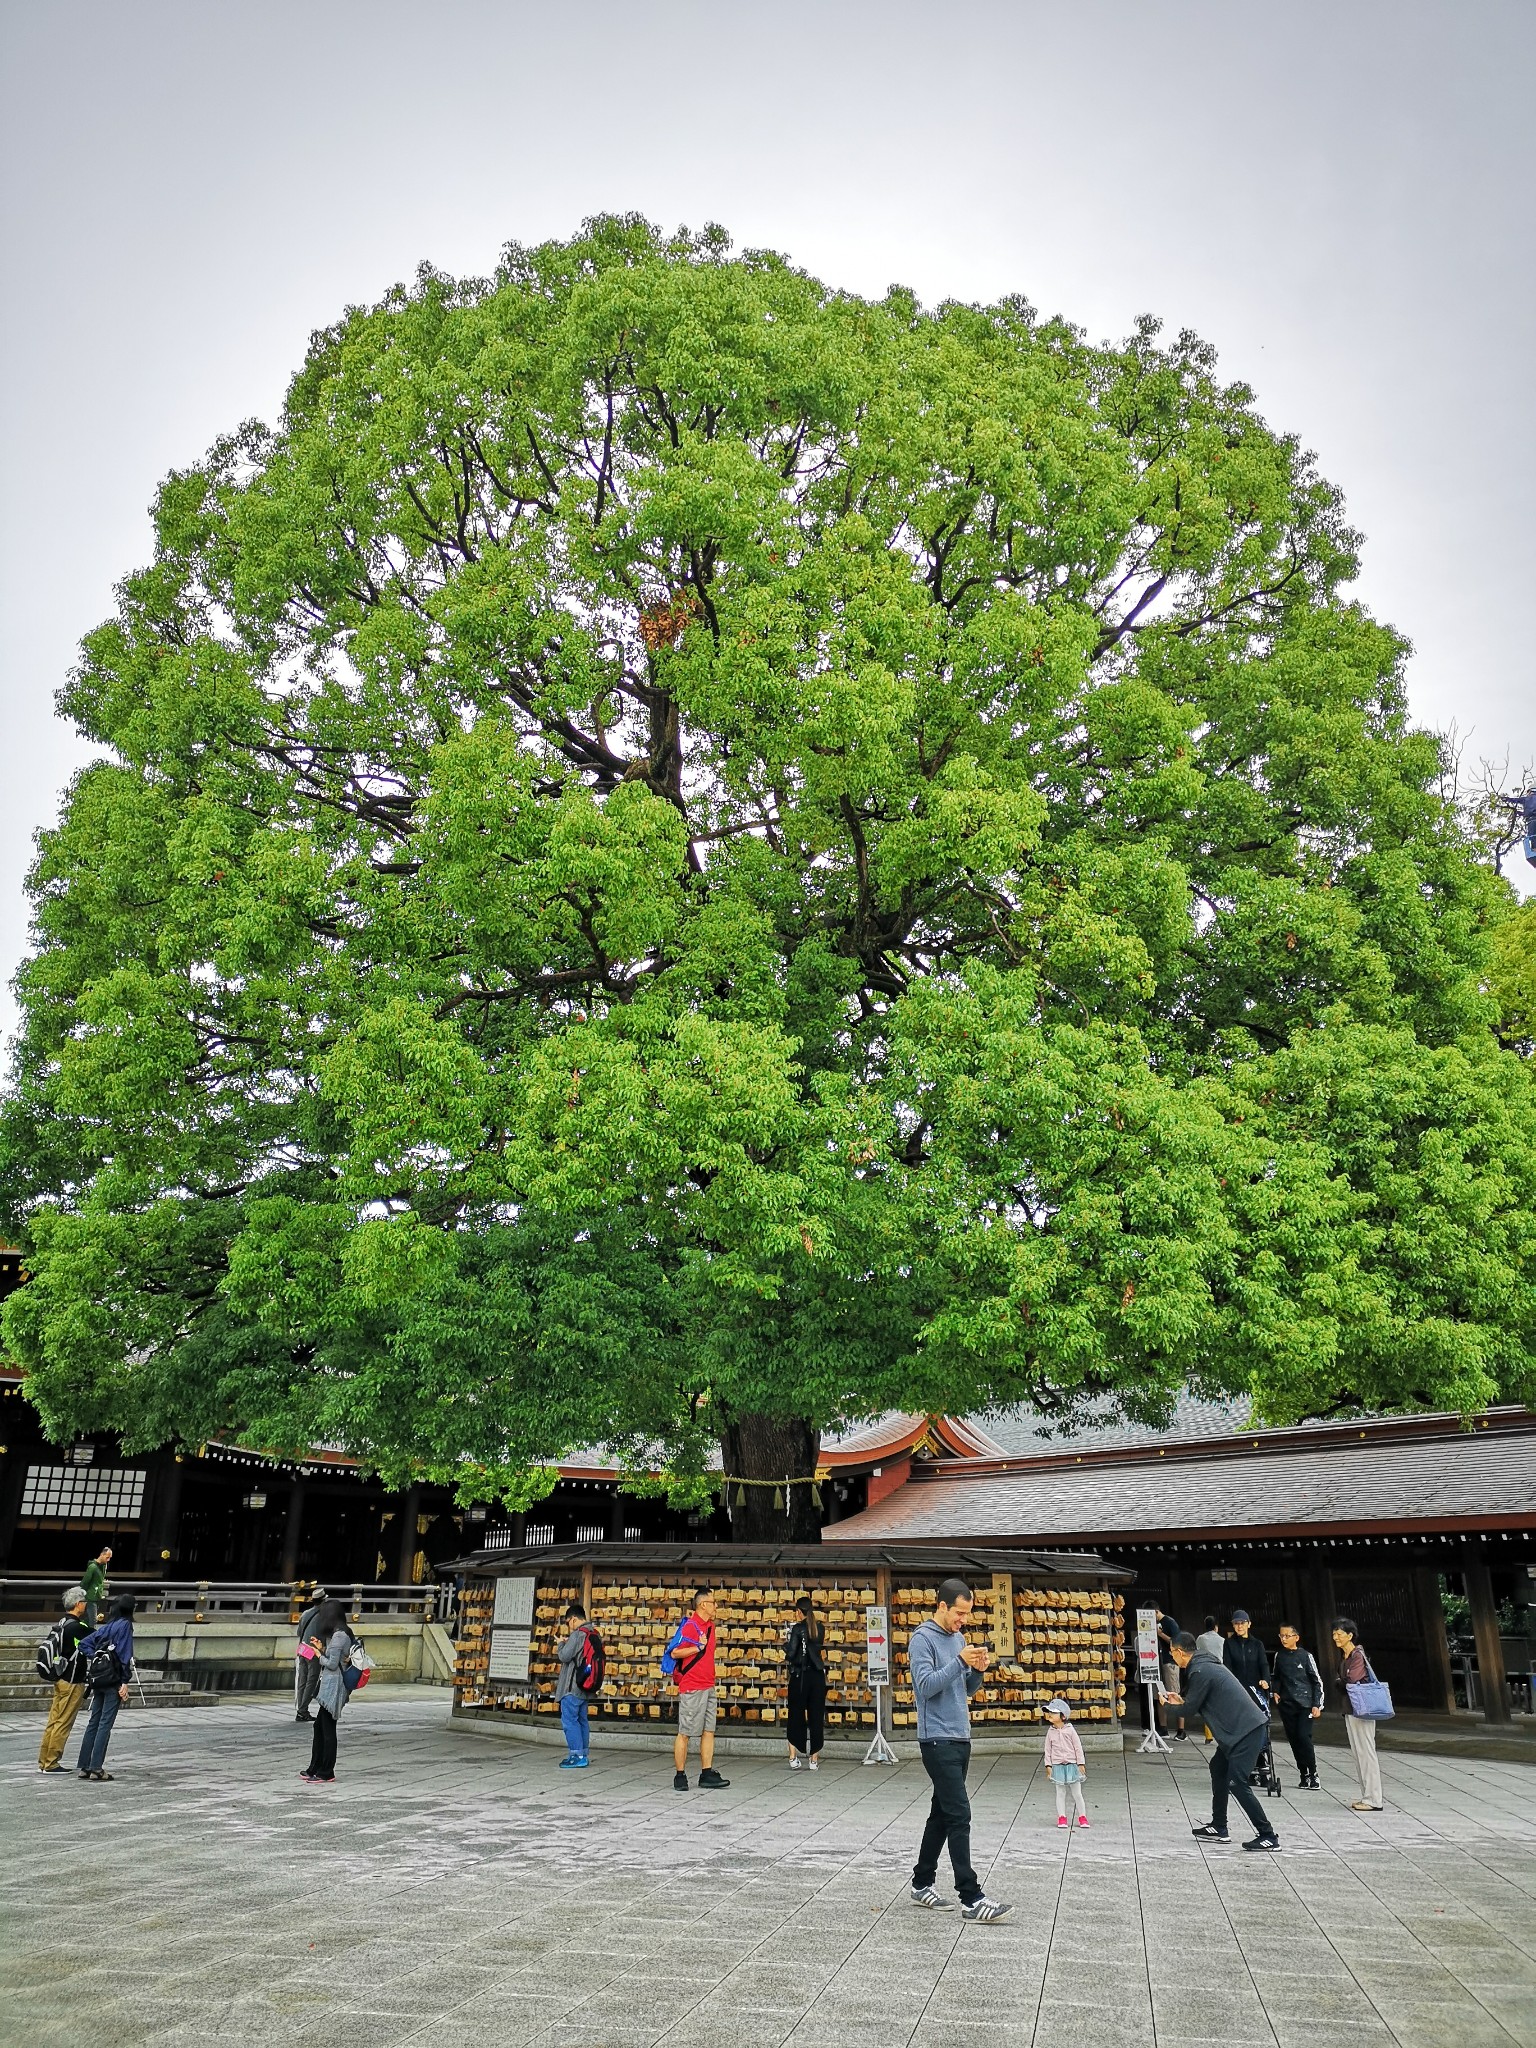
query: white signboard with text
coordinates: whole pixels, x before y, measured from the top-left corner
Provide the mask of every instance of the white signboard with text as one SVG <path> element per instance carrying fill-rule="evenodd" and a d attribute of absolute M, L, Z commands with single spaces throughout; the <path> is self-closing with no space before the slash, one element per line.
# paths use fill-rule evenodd
<path fill-rule="evenodd" d="M 528 1629 L 493 1629 L 487 1664 L 487 1678 L 492 1681 L 527 1683 L 530 1676 L 531 1633 Z"/>
<path fill-rule="evenodd" d="M 531 1629 L 534 1616 L 535 1577 L 531 1575 L 500 1577 L 495 1583 L 492 1623 L 495 1628 L 509 1627 Z"/>
<path fill-rule="evenodd" d="M 1157 1633 L 1158 1610 L 1138 1608 L 1136 1616 L 1136 1641 L 1139 1679 L 1141 1683 L 1158 1684 L 1161 1680 L 1161 1663 Z"/>
<path fill-rule="evenodd" d="M 890 1684 L 890 1667 L 888 1611 L 884 1605 L 866 1607 L 866 1639 L 867 1681 L 870 1686 Z"/>

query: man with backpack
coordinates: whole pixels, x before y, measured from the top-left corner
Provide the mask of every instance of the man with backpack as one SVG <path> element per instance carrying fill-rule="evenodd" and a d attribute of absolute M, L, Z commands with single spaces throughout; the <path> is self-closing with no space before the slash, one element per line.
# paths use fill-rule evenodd
<path fill-rule="evenodd" d="M 87 1594 L 82 1586 L 71 1587 L 64 1596 L 65 1613 L 54 1623 L 37 1649 L 38 1674 L 53 1685 L 53 1695 L 40 1746 L 37 1766 L 46 1774 L 62 1770 L 62 1755 L 87 1691 L 85 1663 L 78 1646 L 89 1631 Z"/>
<path fill-rule="evenodd" d="M 690 1738 L 697 1738 L 701 1768 L 698 1783 L 699 1789 L 723 1789 L 730 1783 L 713 1768 L 716 1715 L 715 1672 L 715 1600 L 711 1591 L 703 1588 L 694 1595 L 692 1610 L 674 1633 L 661 1662 L 664 1673 L 675 1678 L 679 1688 L 678 1733 L 674 1743 L 674 1790 L 688 1791 L 687 1758 Z"/>
<path fill-rule="evenodd" d="M 588 1624 L 583 1605 L 573 1602 L 564 1611 L 570 1630 L 556 1652 L 558 1665 L 556 1695 L 568 1751 L 560 1768 L 587 1768 L 590 1761 L 589 1703 L 601 1687 L 605 1673 L 605 1654 L 600 1635 Z"/>

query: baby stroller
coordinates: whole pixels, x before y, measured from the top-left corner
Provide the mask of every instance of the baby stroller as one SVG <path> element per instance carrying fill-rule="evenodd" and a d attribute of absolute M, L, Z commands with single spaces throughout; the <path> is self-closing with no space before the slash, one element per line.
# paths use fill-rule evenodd
<path fill-rule="evenodd" d="M 1249 1778 L 1250 1785 L 1260 1788 L 1268 1798 L 1277 1798 L 1283 1795 L 1283 1789 L 1274 1755 L 1273 1744 L 1266 1728 L 1266 1740 Z M 1274 1708 L 1270 1698 L 1255 1688 L 1250 1688 L 1253 1697 L 1269 1716 L 1272 1728 Z"/>

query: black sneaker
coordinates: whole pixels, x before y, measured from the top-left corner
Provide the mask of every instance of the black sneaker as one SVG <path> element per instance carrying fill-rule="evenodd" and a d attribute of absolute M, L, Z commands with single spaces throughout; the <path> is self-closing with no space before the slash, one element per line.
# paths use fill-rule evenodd
<path fill-rule="evenodd" d="M 1261 1834 L 1244 1841 L 1242 1846 L 1245 1851 L 1278 1851 L 1280 1847 L 1279 1839 L 1276 1835 Z"/>
<path fill-rule="evenodd" d="M 673 1783 L 675 1790 L 685 1792 L 690 1789 L 688 1777 L 685 1771 L 677 1771 L 674 1776 Z"/>
<path fill-rule="evenodd" d="M 1224 1844 L 1230 1842 L 1230 1836 L 1227 1830 L 1217 1828 L 1209 1823 L 1190 1829 L 1194 1839 L 1211 1841 Z"/>
<path fill-rule="evenodd" d="M 712 1767 L 701 1770 L 698 1782 L 699 1789 L 723 1789 L 729 1786 L 730 1781 L 724 1777 Z"/>
<path fill-rule="evenodd" d="M 1174 1740 L 1181 1742 L 1188 1741 L 1188 1736 L 1187 1731 L 1183 1729 L 1177 1729 L 1174 1734 Z"/>
<path fill-rule="evenodd" d="M 295 1721 L 302 1723 L 312 1723 L 314 1717 L 305 1711 L 300 1711 L 295 1714 Z"/>

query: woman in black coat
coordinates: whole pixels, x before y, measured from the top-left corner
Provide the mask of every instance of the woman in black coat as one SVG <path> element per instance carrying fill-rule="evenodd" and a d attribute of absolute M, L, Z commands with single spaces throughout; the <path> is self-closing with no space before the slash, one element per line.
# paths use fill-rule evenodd
<path fill-rule="evenodd" d="M 788 1671 L 788 1737 L 791 1769 L 799 1769 L 808 1761 L 810 1770 L 818 1769 L 819 1752 L 823 1746 L 827 1681 L 822 1645 L 822 1627 L 815 1617 L 811 1597 L 803 1596 L 795 1603 L 800 1617 L 792 1626 L 787 1637 L 786 1656 Z"/>

